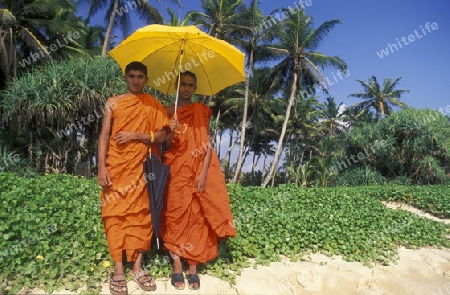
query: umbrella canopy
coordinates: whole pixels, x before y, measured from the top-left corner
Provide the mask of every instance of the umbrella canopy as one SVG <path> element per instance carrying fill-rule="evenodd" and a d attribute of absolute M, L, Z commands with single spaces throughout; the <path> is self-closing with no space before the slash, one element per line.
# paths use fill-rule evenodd
<path fill-rule="evenodd" d="M 227 87 L 246 80 L 244 66 L 245 55 L 235 47 L 224 41 L 213 37 L 203 32 L 194 26 L 177 27 L 153 24 L 143 27 L 137 30 L 108 53 L 117 61 L 123 71 L 129 62 L 138 61 L 144 63 L 148 69 L 148 85 L 167 94 L 177 94 L 175 83 L 179 73 L 185 71 L 192 71 L 197 77 L 197 87 L 196 94 L 207 95 L 212 95 Z"/>
<path fill-rule="evenodd" d="M 147 183 L 147 188 L 149 196 L 150 212 L 153 229 L 154 236 L 156 239 L 157 245 L 157 249 L 160 249 L 160 226 L 161 216 L 164 204 L 164 193 L 166 186 L 170 170 L 170 167 L 166 165 L 160 161 L 158 155 L 152 155 L 150 152 L 147 156 L 146 160 L 143 164 L 144 174 L 145 179 Z"/>

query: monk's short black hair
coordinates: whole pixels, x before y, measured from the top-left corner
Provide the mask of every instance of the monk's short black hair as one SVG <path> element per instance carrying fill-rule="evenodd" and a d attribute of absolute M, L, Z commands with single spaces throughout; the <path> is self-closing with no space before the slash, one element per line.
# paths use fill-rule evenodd
<path fill-rule="evenodd" d="M 195 82 L 195 84 L 197 83 L 197 79 L 196 75 L 192 72 L 189 71 L 185 71 L 180 73 L 180 77 L 185 76 L 189 76 L 193 78 Z M 175 83 L 177 84 L 178 82 L 178 78 L 177 76 Z"/>
<path fill-rule="evenodd" d="M 137 61 L 133 61 L 126 66 L 125 70 L 125 74 L 127 74 L 132 70 L 139 71 L 145 74 L 146 78 L 147 76 L 147 67 L 142 63 Z"/>

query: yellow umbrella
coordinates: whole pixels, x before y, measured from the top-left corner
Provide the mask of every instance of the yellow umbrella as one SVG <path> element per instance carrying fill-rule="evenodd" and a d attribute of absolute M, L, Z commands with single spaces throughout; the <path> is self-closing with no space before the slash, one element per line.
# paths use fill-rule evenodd
<path fill-rule="evenodd" d="M 240 82 L 245 81 L 244 64 L 245 55 L 235 47 L 224 41 L 213 37 L 203 32 L 194 26 L 175 27 L 155 24 L 146 26 L 137 30 L 108 53 L 118 62 L 123 71 L 127 64 L 133 61 L 140 61 L 148 67 L 148 85 L 167 94 L 177 94 L 175 83 L 180 72 L 190 71 L 197 75 L 197 87 L 196 94 L 207 95 L 212 95 L 227 87 Z"/>

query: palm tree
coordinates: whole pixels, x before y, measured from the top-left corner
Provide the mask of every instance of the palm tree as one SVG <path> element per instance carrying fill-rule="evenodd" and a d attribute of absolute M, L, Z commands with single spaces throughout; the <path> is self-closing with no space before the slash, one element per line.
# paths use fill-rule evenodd
<path fill-rule="evenodd" d="M 322 113 L 320 109 L 324 106 L 319 102 L 315 96 L 299 99 L 292 108 L 292 114 L 288 123 L 288 132 L 286 132 L 287 154 L 286 168 L 293 168 L 286 171 L 286 177 L 289 178 L 289 173 L 296 170 L 307 163 L 308 163 L 313 154 L 313 151 L 318 150 L 315 146 L 318 138 L 323 138 L 323 132 L 319 122 Z M 286 106 L 286 101 L 283 102 Z"/>
<path fill-rule="evenodd" d="M 17 76 L 18 65 L 18 61 L 28 58 L 28 63 L 23 62 L 22 66 L 30 64 L 38 59 L 51 59 L 50 52 L 46 45 L 52 45 L 51 40 L 58 35 L 62 35 L 70 31 L 75 31 L 79 32 L 83 29 L 79 22 L 74 16 L 75 6 L 71 0 L 0 0 L 0 52 L 1 70 L 6 81 Z M 66 48 L 59 48 L 55 54 L 59 54 Z"/>
<path fill-rule="evenodd" d="M 322 112 L 322 116 L 323 118 L 319 120 L 324 126 L 327 130 L 328 135 L 330 136 L 334 134 L 336 130 L 340 132 L 345 132 L 349 124 L 346 122 L 347 116 L 345 112 L 345 105 L 341 102 L 338 106 L 333 97 L 327 97 L 326 101 L 322 107 L 320 108 Z"/>
<path fill-rule="evenodd" d="M 213 125 L 217 129 L 212 129 L 212 133 L 211 135 L 213 143 L 216 147 L 218 154 L 220 150 L 220 144 L 223 142 L 222 135 L 226 135 L 229 141 L 229 146 L 224 158 L 228 157 L 228 162 L 231 155 L 232 150 L 237 141 L 233 136 L 236 130 L 238 129 L 240 120 L 240 109 L 243 103 L 243 99 L 239 94 L 239 89 L 243 88 L 241 83 L 227 88 L 221 91 L 215 95 L 215 99 L 209 103 L 212 111 L 213 121 L 214 119 Z M 220 132 L 220 138 L 221 138 L 219 143 L 216 142 L 217 136 Z"/>
<path fill-rule="evenodd" d="M 273 86 L 283 84 L 283 81 L 290 81 L 290 91 L 288 104 L 286 109 L 286 113 L 273 162 L 268 173 L 261 186 L 265 187 L 269 182 L 273 174 L 282 150 L 283 142 L 290 116 L 292 106 L 296 97 L 302 99 L 302 94 L 297 93 L 299 89 L 314 85 L 323 85 L 325 79 L 318 66 L 323 68 L 328 66 L 341 68 L 339 69 L 343 70 L 347 69 L 344 61 L 338 57 L 334 56 L 328 56 L 315 51 L 321 42 L 336 25 L 342 22 L 339 20 L 326 21 L 315 30 L 312 26 L 312 17 L 306 16 L 304 10 L 299 10 L 295 13 L 283 8 L 283 12 L 290 16 L 282 23 L 283 29 L 279 33 L 280 43 L 272 46 L 273 53 L 283 59 L 273 68 L 272 76 L 273 78 Z"/>
<path fill-rule="evenodd" d="M 238 155 L 236 170 L 232 181 L 237 182 L 243 163 L 244 147 L 247 125 L 248 109 L 250 90 L 250 77 L 253 72 L 254 64 L 261 61 L 267 61 L 271 56 L 266 47 L 267 42 L 273 41 L 275 38 L 275 26 L 263 31 L 259 29 L 260 24 L 265 22 L 271 16 L 264 17 L 257 0 L 252 0 L 249 6 L 242 5 L 243 10 L 239 14 L 239 21 L 236 25 L 236 31 L 231 34 L 237 38 L 233 41 L 237 46 L 244 49 L 247 57 L 247 78 L 246 87 L 244 95 L 244 102 L 240 138 L 240 145 Z"/>
<path fill-rule="evenodd" d="M 200 25 L 205 27 L 209 35 L 213 36 L 226 41 L 230 41 L 229 38 L 230 34 L 228 34 L 230 28 L 234 27 L 235 20 L 239 17 L 236 13 L 236 9 L 242 4 L 243 0 L 201 0 L 202 5 L 201 6 L 204 12 L 193 12 L 193 17 L 195 25 Z"/>
<path fill-rule="evenodd" d="M 86 34 L 82 36 L 81 40 L 79 41 L 81 46 L 85 51 L 85 52 L 91 56 L 97 55 L 101 55 L 102 47 L 104 40 L 104 33 L 105 29 L 101 26 L 97 25 L 94 26 L 86 24 L 88 23 L 85 20 L 87 29 L 86 30 Z"/>
<path fill-rule="evenodd" d="M 368 112 L 372 108 L 376 111 L 377 123 L 385 116 L 391 115 L 394 107 L 404 108 L 408 106 L 400 100 L 401 95 L 410 91 L 403 89 L 395 89 L 398 83 L 401 79 L 401 77 L 394 80 L 390 79 L 385 79 L 383 83 L 383 87 L 381 88 L 375 76 L 373 76 L 366 82 L 359 79 L 355 79 L 364 87 L 364 92 L 350 94 L 349 97 L 357 97 L 365 100 L 356 104 L 355 107 L 362 109 L 356 118 Z"/>
<path fill-rule="evenodd" d="M 176 11 L 171 10 L 173 9 L 167 8 L 167 11 L 170 17 L 170 21 L 165 25 L 180 27 L 181 26 L 186 26 L 190 25 L 193 21 L 193 16 L 194 12 L 188 12 L 186 16 L 182 19 L 179 19 L 175 12 Z"/>
<path fill-rule="evenodd" d="M 91 5 L 89 7 L 88 17 L 92 17 L 96 13 L 106 7 L 107 9 L 105 16 L 105 20 L 108 24 L 102 50 L 102 56 L 106 56 L 113 28 L 119 26 L 124 36 L 127 36 L 131 33 L 130 30 L 131 19 L 129 11 L 138 16 L 139 20 L 147 24 L 154 23 L 163 24 L 163 18 L 156 8 L 155 8 L 146 1 L 140 0 L 135 1 L 119 0 L 82 0 L 80 1 Z"/>
<path fill-rule="evenodd" d="M 250 152 L 254 153 L 254 160 L 259 159 L 262 155 L 273 154 L 271 151 L 271 143 L 276 137 L 278 133 L 274 120 L 272 118 L 275 114 L 275 107 L 276 101 L 270 99 L 269 92 L 271 82 L 267 78 L 270 68 L 255 68 L 247 81 L 245 89 L 238 89 L 240 97 L 244 96 L 244 102 L 240 101 L 238 118 L 242 118 L 240 140 L 240 147 L 246 147 L 239 150 L 242 156 L 238 158 L 235 174 L 233 178 L 233 182 L 237 182 L 240 174 L 242 166 L 245 161 L 245 156 L 248 156 Z M 245 104 L 248 104 L 248 111 L 244 112 L 240 111 Z M 248 112 L 248 119 L 244 118 Z M 244 131 L 245 136 L 242 135 Z"/>
<path fill-rule="evenodd" d="M 348 125 L 349 130 L 354 128 L 357 126 L 368 123 L 368 124 L 372 124 L 377 122 L 376 119 L 376 114 L 371 110 L 361 114 L 362 107 L 357 107 L 353 105 L 346 108 L 344 112 L 346 117 L 345 116 L 345 121 Z"/>
<path fill-rule="evenodd" d="M 58 50 L 50 52 L 53 59 L 58 58 L 64 58 L 62 59 L 72 58 L 77 55 L 90 55 L 90 44 L 86 44 L 85 41 L 89 38 L 97 37 L 96 42 L 102 39 L 102 32 L 104 31 L 97 26 L 91 27 L 88 25 L 87 20 L 83 20 L 83 18 L 75 15 L 75 5 L 72 10 L 65 10 L 61 9 L 53 18 L 51 22 L 55 22 L 55 26 L 51 29 L 58 34 L 50 35 L 47 39 L 46 43 L 51 50 L 51 43 L 59 46 Z"/>

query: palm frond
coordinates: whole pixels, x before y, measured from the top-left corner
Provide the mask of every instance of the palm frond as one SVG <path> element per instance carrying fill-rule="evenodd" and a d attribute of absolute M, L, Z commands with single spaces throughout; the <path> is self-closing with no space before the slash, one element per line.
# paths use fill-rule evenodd
<path fill-rule="evenodd" d="M 33 50 L 40 53 L 46 55 L 43 57 L 47 58 L 50 58 L 50 54 L 46 48 L 28 29 L 24 27 L 20 27 L 19 30 L 20 35 L 26 44 Z"/>
<path fill-rule="evenodd" d="M 326 21 L 320 25 L 317 29 L 313 30 L 313 34 L 306 40 L 306 42 L 305 46 L 309 48 L 311 50 L 315 50 L 324 40 L 335 26 L 339 24 L 343 24 L 341 20 L 336 19 L 334 20 Z"/>

